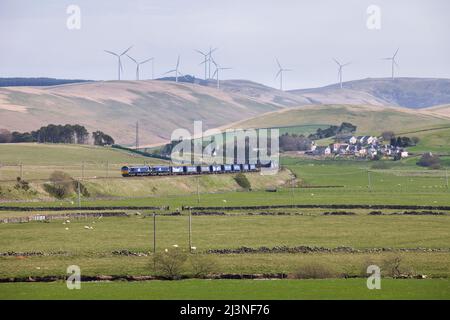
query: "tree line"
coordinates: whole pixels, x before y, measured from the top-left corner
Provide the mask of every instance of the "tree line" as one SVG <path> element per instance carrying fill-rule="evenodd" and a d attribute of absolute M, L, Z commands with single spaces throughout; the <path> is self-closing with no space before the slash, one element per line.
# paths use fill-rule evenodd
<path fill-rule="evenodd" d="M 357 127 L 357 126 L 347 122 L 342 122 L 340 126 L 332 125 L 325 129 L 319 128 L 317 129 L 315 133 L 309 135 L 308 138 L 313 140 L 317 140 L 331 137 L 335 136 L 340 135 L 350 134 L 356 131 Z"/>
<path fill-rule="evenodd" d="M 0 129 L 0 143 L 23 143 L 27 142 L 50 143 L 83 144 L 88 144 L 90 135 L 88 131 L 84 126 L 76 124 L 72 125 L 69 124 L 63 125 L 48 124 L 35 131 L 27 132 L 21 132 L 15 131 L 11 132 L 5 129 Z M 94 145 L 110 145 L 114 144 L 114 140 L 110 135 L 98 130 L 92 133 L 92 137 Z"/>

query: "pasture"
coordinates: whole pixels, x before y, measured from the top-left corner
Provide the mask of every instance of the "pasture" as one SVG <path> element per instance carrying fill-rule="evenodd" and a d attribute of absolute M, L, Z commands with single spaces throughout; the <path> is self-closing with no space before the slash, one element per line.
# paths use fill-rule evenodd
<path fill-rule="evenodd" d="M 135 300 L 148 299 L 168 300 L 172 299 L 187 300 L 205 299 L 242 300 L 277 300 L 340 299 L 447 299 L 450 293 L 450 285 L 448 280 L 382 280 L 382 290 L 368 290 L 364 279 L 333 279 L 331 280 L 282 280 L 274 281 L 238 280 L 215 280 L 211 281 L 197 280 L 190 280 L 171 282 L 151 281 L 147 282 L 103 283 L 83 283 L 81 290 L 67 290 L 65 282 L 47 283 L 22 283 L 0 284 L 0 299 L 124 299 L 131 299 Z"/>
<path fill-rule="evenodd" d="M 290 216 L 251 216 L 235 214 L 228 216 L 192 216 L 192 245 L 196 247 L 195 254 L 205 255 L 210 249 L 235 249 L 244 246 L 253 248 L 282 246 L 291 247 L 301 246 L 322 247 L 330 249 L 344 246 L 360 250 L 356 252 L 340 251 L 334 252 L 321 251 L 309 253 L 270 253 L 206 254 L 215 260 L 218 273 L 259 273 L 294 272 L 303 265 L 312 263 L 326 266 L 338 276 L 344 274 L 361 276 L 361 271 L 371 263 L 382 265 L 392 257 L 402 257 L 402 268 L 433 277 L 450 277 L 450 257 L 448 245 L 450 241 L 450 216 L 404 216 L 400 215 L 370 216 L 362 212 L 352 216 L 324 216 L 317 209 L 300 215 Z M 82 268 L 84 275 L 120 274 L 141 275 L 155 274 L 151 264 L 153 245 L 153 219 L 141 215 L 127 217 L 70 219 L 69 223 L 64 220 L 54 220 L 48 223 L 36 222 L 17 224 L 0 224 L 0 252 L 23 252 L 15 256 L 0 256 L 0 277 L 19 277 L 56 275 L 63 276 L 68 265 L 76 264 Z M 185 250 L 189 248 L 188 216 L 156 216 L 156 251 L 160 252 L 176 245 Z M 127 255 L 113 254 L 124 250 L 141 254 Z M 390 251 L 369 251 L 375 248 L 391 248 Z M 40 252 L 45 255 L 27 256 L 27 252 Z"/>
<path fill-rule="evenodd" d="M 449 299 L 448 280 L 450 276 L 450 215 L 392 215 L 402 210 L 383 210 L 384 216 L 369 215 L 372 209 L 353 209 L 354 215 L 322 215 L 330 209 L 305 209 L 283 208 L 274 210 L 224 210 L 230 206 L 333 204 L 450 206 L 450 196 L 446 176 L 447 158 L 443 157 L 442 170 L 429 170 L 418 167 L 414 157 L 400 161 L 315 160 L 296 157 L 282 157 L 283 170 L 275 176 L 247 175 L 254 190 L 246 192 L 236 185 L 232 175 L 192 177 L 164 177 L 122 178 L 118 170 L 122 164 L 150 162 L 149 159 L 117 150 L 79 146 L 26 145 L 0 145 L 0 178 L 13 179 L 18 175 L 18 167 L 9 167 L 20 157 L 24 177 L 37 192 L 37 196 L 1 199 L 21 201 L 3 201 L 2 206 L 21 207 L 28 206 L 71 207 L 77 212 L 76 196 L 58 200 L 43 195 L 42 185 L 56 167 L 82 180 L 92 195 L 81 199 L 81 206 L 146 206 L 170 206 L 169 211 L 158 211 L 157 214 L 168 214 L 180 210 L 182 206 L 206 206 L 217 212 L 225 211 L 228 215 L 192 216 L 192 245 L 196 247 L 194 256 L 207 256 L 214 260 L 217 273 L 244 274 L 277 273 L 295 274 L 299 269 L 312 264 L 323 266 L 333 271 L 333 277 L 360 277 L 352 279 L 247 281 L 243 280 L 187 280 L 172 282 L 151 281 L 143 282 L 83 283 L 85 289 L 76 294 L 66 290 L 63 282 L 45 283 L 17 283 L 0 285 L 0 298 L 102 298 L 185 299 L 210 298 L 281 299 L 289 297 L 295 299 L 329 298 L 400 299 Z M 15 252 L 0 256 L 0 277 L 65 276 L 67 265 L 80 265 L 83 275 L 158 275 L 153 268 L 153 210 L 127 210 L 129 217 L 78 218 L 40 222 L 0 224 L 0 253 Z M 180 216 L 158 215 L 156 219 L 156 251 L 160 252 L 175 245 L 187 250 L 189 246 L 188 211 L 182 211 Z M 322 251 L 308 253 L 266 252 L 221 254 L 208 252 L 222 249 L 292 247 L 322 247 Z M 363 270 L 370 264 L 381 265 L 385 287 L 376 294 L 366 289 Z M 402 280 L 386 278 L 388 261 L 400 257 L 402 271 L 427 275 L 431 280 Z M 49 212 L 17 212 L 2 210 L 0 218 L 53 213 Z M 348 247 L 354 251 L 331 251 L 340 247 Z M 267 211 L 276 215 L 247 215 Z M 3 191 L 10 184 L 3 181 L 1 185 Z M 27 255 L 33 252 L 43 253 L 36 255 Z M 257 293 L 243 295 L 258 289 Z M 182 273 L 190 277 L 189 270 Z M 132 252 L 124 255 L 116 252 Z"/>

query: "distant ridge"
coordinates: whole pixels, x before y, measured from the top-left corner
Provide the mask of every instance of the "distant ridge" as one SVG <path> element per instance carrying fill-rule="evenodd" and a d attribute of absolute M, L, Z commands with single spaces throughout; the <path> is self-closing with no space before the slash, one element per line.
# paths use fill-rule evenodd
<path fill-rule="evenodd" d="M 41 77 L 36 78 L 14 77 L 12 78 L 0 78 L 0 87 L 23 86 L 51 86 L 65 84 L 76 83 L 89 82 L 92 80 L 72 79 L 61 79 Z"/>
<path fill-rule="evenodd" d="M 370 78 L 345 82 L 343 84 L 343 89 L 339 89 L 339 84 L 335 84 L 318 88 L 292 90 L 288 92 L 310 99 L 313 103 L 320 104 L 365 104 L 391 106 L 397 106 L 415 109 L 424 108 L 439 105 L 450 104 L 450 79 L 428 78 L 406 78 L 388 78 Z"/>

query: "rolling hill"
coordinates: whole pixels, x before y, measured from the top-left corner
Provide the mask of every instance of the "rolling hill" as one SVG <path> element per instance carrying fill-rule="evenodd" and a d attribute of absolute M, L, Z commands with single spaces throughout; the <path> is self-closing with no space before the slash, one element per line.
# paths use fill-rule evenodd
<path fill-rule="evenodd" d="M 38 78 L 30 78 L 16 77 L 14 78 L 0 78 L 0 87 L 19 86 L 51 86 L 64 84 L 75 83 L 88 82 L 92 80 L 71 79 L 67 79 L 45 78 L 46 77 Z"/>
<path fill-rule="evenodd" d="M 231 127 L 235 122 L 253 126 L 259 123 L 262 127 L 335 124 L 344 121 L 353 122 L 368 132 L 382 128 L 418 129 L 445 123 L 450 117 L 450 79 L 438 79 L 400 78 L 395 80 L 385 79 L 366 79 L 344 83 L 344 90 L 335 85 L 319 88 L 290 91 L 286 92 L 247 80 L 222 80 L 220 89 L 216 89 L 216 82 L 212 80 L 205 81 L 190 77 L 184 82 L 176 83 L 167 79 L 139 81 L 99 81 L 37 87 L 31 86 L 0 87 L 0 128 L 16 131 L 30 131 L 49 124 L 82 124 L 90 131 L 101 130 L 113 136 L 118 144 L 133 145 L 135 140 L 135 123 L 139 119 L 140 129 L 140 146 L 149 146 L 167 142 L 175 128 L 185 128 L 191 131 L 194 120 L 203 120 L 203 129 Z M 422 107 L 437 104 L 441 105 L 427 109 Z M 410 111 L 411 107 L 421 111 Z"/>
<path fill-rule="evenodd" d="M 203 120 L 203 129 L 219 127 L 244 119 L 249 118 L 282 108 L 283 104 L 270 102 L 270 98 L 259 99 L 242 94 L 224 91 L 211 87 L 187 83 L 177 83 L 165 81 L 108 81 L 71 84 L 46 87 L 14 87 L 0 88 L 0 127 L 10 130 L 29 131 L 51 123 L 57 124 L 76 123 L 86 126 L 90 131 L 99 129 L 113 136 L 119 144 L 133 144 L 135 137 L 135 124 L 138 119 L 140 123 L 140 143 L 144 145 L 166 142 L 175 128 L 186 128 L 192 132 L 193 120 Z"/>
<path fill-rule="evenodd" d="M 360 105 L 312 105 L 294 109 L 292 108 L 273 112 L 233 124 L 233 128 L 277 128 L 282 127 L 312 125 L 314 124 L 321 125 L 338 125 L 343 122 L 350 122 L 358 127 L 357 132 L 360 134 L 380 134 L 382 131 L 391 130 L 395 132 L 403 132 L 411 130 L 416 130 L 450 126 L 450 119 L 445 118 L 434 114 L 426 110 L 420 111 L 396 107 L 391 107 Z"/>
<path fill-rule="evenodd" d="M 432 107 L 425 109 L 428 112 L 437 116 L 449 118 L 450 120 L 450 105 L 441 105 L 443 106 L 438 106 Z"/>
<path fill-rule="evenodd" d="M 343 89 L 340 89 L 339 84 L 335 84 L 319 88 L 293 90 L 288 92 L 304 97 L 317 104 L 364 104 L 388 106 L 397 106 L 415 109 L 423 108 L 450 103 L 450 79 L 420 78 L 397 78 L 393 80 L 389 78 L 367 78 L 369 79 L 356 80 L 343 83 Z"/>

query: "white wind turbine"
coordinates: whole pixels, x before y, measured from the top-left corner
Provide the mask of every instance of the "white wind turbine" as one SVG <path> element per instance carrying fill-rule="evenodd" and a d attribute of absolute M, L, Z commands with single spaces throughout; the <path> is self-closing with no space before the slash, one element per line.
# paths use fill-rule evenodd
<path fill-rule="evenodd" d="M 211 62 L 213 62 L 213 60 L 212 53 L 218 49 L 219 48 L 212 48 L 211 45 L 208 53 L 208 69 L 209 67 L 208 76 L 209 80 L 211 77 Z"/>
<path fill-rule="evenodd" d="M 178 76 L 183 76 L 183 74 L 179 71 L 180 57 L 181 56 L 178 56 L 177 63 L 175 69 L 173 69 L 163 74 L 175 73 L 175 81 L 178 82 Z"/>
<path fill-rule="evenodd" d="M 290 69 L 286 69 L 282 68 L 281 64 L 280 63 L 276 57 L 277 66 L 278 64 L 279 69 L 275 77 L 276 80 L 280 75 L 280 90 L 283 90 L 283 72 L 288 71 L 293 71 Z"/>
<path fill-rule="evenodd" d="M 207 80 L 207 76 L 208 64 L 209 58 L 211 51 L 207 53 L 205 53 L 200 50 L 194 50 L 203 56 L 204 58 L 203 62 L 199 64 L 204 64 L 204 69 L 205 67 L 204 73 L 205 71 L 204 78 L 206 80 Z"/>
<path fill-rule="evenodd" d="M 126 54 L 128 58 L 130 58 L 136 65 L 136 80 L 137 80 L 141 79 L 139 77 L 140 65 L 144 64 L 150 61 L 153 61 L 154 59 L 153 57 L 140 62 L 139 62 L 130 56 L 131 55 Z M 153 65 L 152 67 L 152 76 L 153 74 Z"/>
<path fill-rule="evenodd" d="M 216 76 L 217 86 L 218 90 L 220 87 L 220 80 L 219 75 L 220 71 L 224 70 L 228 70 L 233 68 L 227 67 L 222 67 L 212 59 L 212 62 L 216 68 L 214 73 L 213 75 L 213 79 L 215 75 Z"/>
<path fill-rule="evenodd" d="M 333 59 L 338 66 L 339 66 L 338 71 L 338 76 L 340 84 L 340 88 L 342 89 L 343 87 L 342 83 L 343 73 L 342 74 L 343 67 L 344 67 L 350 64 L 350 62 L 343 64 L 341 64 L 338 60 L 333 58 Z"/>
<path fill-rule="evenodd" d="M 133 46 L 130 46 L 130 47 L 120 54 L 115 53 L 111 51 L 105 50 L 104 50 L 105 52 L 115 56 L 118 58 L 118 80 L 121 80 L 121 71 L 123 71 L 123 65 L 122 67 L 121 57 L 127 53 Z"/>
<path fill-rule="evenodd" d="M 385 60 L 391 60 L 391 75 L 392 81 L 394 78 L 394 72 L 395 66 L 399 66 L 396 61 L 395 59 L 397 54 L 399 50 L 399 48 L 398 48 L 392 57 L 384 58 L 382 59 Z"/>

